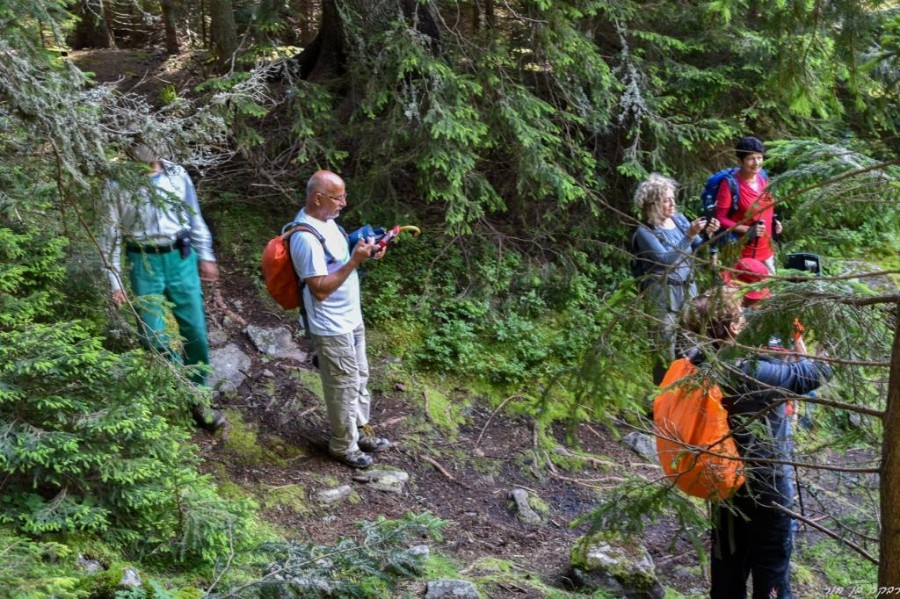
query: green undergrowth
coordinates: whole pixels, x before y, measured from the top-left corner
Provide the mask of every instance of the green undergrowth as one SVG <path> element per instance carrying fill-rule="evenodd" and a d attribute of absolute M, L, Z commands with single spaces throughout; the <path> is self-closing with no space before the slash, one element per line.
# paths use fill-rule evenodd
<path fill-rule="evenodd" d="M 264 463 L 280 467 L 285 467 L 293 460 L 304 455 L 304 450 L 288 443 L 276 435 L 268 434 L 260 434 L 257 426 L 244 420 L 239 412 L 229 409 L 226 413 L 231 428 L 223 441 L 226 453 L 237 463 L 246 466 L 251 466 Z"/>
<path fill-rule="evenodd" d="M 876 586 L 878 567 L 847 548 L 837 545 L 831 541 L 823 540 L 811 545 L 798 542 L 796 550 L 798 560 L 824 577 L 827 586 L 832 587 L 856 588 L 861 593 L 863 588 L 874 590 Z"/>
<path fill-rule="evenodd" d="M 367 340 L 371 349 L 370 364 L 371 374 L 370 389 L 375 392 L 396 395 L 404 398 L 409 404 L 418 408 L 406 425 L 414 432 L 425 434 L 434 431 L 452 440 L 458 437 L 460 426 L 469 423 L 469 412 L 477 396 L 466 387 L 466 381 L 450 376 L 413 372 L 404 364 L 393 360 L 389 357 L 385 360 L 372 357 L 379 355 L 378 347 L 391 337 L 377 328 L 367 333 Z"/>
<path fill-rule="evenodd" d="M 206 194 L 203 198 L 202 210 L 213 234 L 220 260 L 224 258 L 241 274 L 260 284 L 261 291 L 265 292 L 259 268 L 263 249 L 268 241 L 280 232 L 282 226 L 293 219 L 299 207 L 290 214 L 285 213 L 281 219 L 256 206 L 243 201 L 232 192 L 214 192 L 213 198 Z"/>
<path fill-rule="evenodd" d="M 291 371 L 290 376 L 299 382 L 301 386 L 314 395 L 320 401 L 324 402 L 324 392 L 322 382 L 320 377 L 318 371 L 306 369 L 298 369 Z"/>
<path fill-rule="evenodd" d="M 550 386 L 561 371 L 576 367 L 589 349 L 602 323 L 596 316 L 603 308 L 604 291 L 599 287 L 598 266 L 577 251 L 559 261 L 538 261 L 513 247 L 500 249 L 486 239 L 473 236 L 458 243 L 444 244 L 426 230 L 419 239 L 403 235 L 390 248 L 384 260 L 367 264 L 361 269 L 363 309 L 367 324 L 370 361 L 385 358 L 407 373 L 429 379 L 420 391 L 429 393 L 428 419 L 449 433 L 458 427 L 461 407 L 445 381 L 452 379 L 460 388 L 473 389 L 493 406 L 509 396 L 520 395 L 530 399 L 508 406 L 512 413 L 533 413 L 537 408 L 531 405 L 543 386 Z M 219 245 L 226 246 L 242 272 L 254 281 L 264 302 L 270 304 L 259 275 L 259 259 L 264 243 L 294 214 L 264 215 L 245 203 L 227 203 L 217 198 L 210 205 Z M 352 230 L 352 222 L 380 222 L 378 213 L 350 212 L 341 221 Z M 300 374 L 302 384 L 315 392 L 318 386 L 311 375 L 308 380 Z M 282 312 L 272 304 L 272 310 L 293 320 L 293 313 Z M 570 392 L 557 385 L 555 395 L 566 395 Z"/>

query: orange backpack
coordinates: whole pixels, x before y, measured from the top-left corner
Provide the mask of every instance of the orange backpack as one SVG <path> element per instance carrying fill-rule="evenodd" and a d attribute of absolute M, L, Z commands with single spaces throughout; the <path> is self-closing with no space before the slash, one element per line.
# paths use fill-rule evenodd
<path fill-rule="evenodd" d="M 697 370 L 688 357 L 673 361 L 660 385 L 662 392 L 655 398 L 653 410 L 659 460 L 667 478 L 686 494 L 704 499 L 717 500 L 730 498 L 744 484 L 743 465 L 727 421 L 727 413 L 721 403 L 723 395 L 719 386 L 706 380 L 696 382 L 684 380 Z"/>
<path fill-rule="evenodd" d="M 308 224 L 292 222 L 285 225 L 282 229 L 281 234 L 271 239 L 266 245 L 262 255 L 261 267 L 267 290 L 273 299 L 283 308 L 288 310 L 300 307 L 302 303 L 301 284 L 292 263 L 290 252 L 289 241 L 292 234 L 301 231 L 311 233 L 318 239 L 326 253 L 326 259 L 330 262 L 334 260 L 325 245 L 325 239 L 315 228 Z"/>

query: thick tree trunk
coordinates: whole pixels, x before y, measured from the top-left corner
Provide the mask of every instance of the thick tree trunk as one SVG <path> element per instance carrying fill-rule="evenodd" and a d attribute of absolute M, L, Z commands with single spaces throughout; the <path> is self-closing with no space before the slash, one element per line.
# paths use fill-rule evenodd
<path fill-rule="evenodd" d="M 114 17 L 113 0 L 102 0 L 102 12 L 109 38 L 109 47 L 114 48 L 117 46 L 115 29 L 114 24 Z"/>
<path fill-rule="evenodd" d="M 342 76 L 346 71 L 344 29 L 335 0 L 324 0 L 322 6 L 322 21 L 317 35 L 307 47 L 297 57 L 300 68 L 301 78 L 308 79 L 326 78 L 332 76 Z"/>
<path fill-rule="evenodd" d="M 431 50 L 435 53 L 439 52 L 440 36 L 436 9 L 430 1 L 424 3 L 419 0 L 322 0 L 322 19 L 318 34 L 311 44 L 296 57 L 303 78 L 317 79 L 344 75 L 347 71 L 347 61 L 353 59 L 352 55 L 366 52 L 368 48 L 348 45 L 344 19 L 352 20 L 354 28 L 367 36 L 386 31 L 395 19 L 402 16 L 412 26 L 430 40 Z"/>
<path fill-rule="evenodd" d="M 71 44 L 74 49 L 89 48 L 109 48 L 114 46 L 111 30 L 106 20 L 103 0 L 79 0 L 74 10 L 80 19 L 74 31 Z"/>
<path fill-rule="evenodd" d="M 314 40 L 316 32 L 316 26 L 314 8 L 314 2 L 311 0 L 294 0 L 292 6 L 300 25 L 300 42 L 303 47 L 307 46 Z"/>
<path fill-rule="evenodd" d="M 205 48 L 209 42 L 206 25 L 206 5 L 205 0 L 200 0 L 199 4 L 200 12 L 201 42 Z"/>
<path fill-rule="evenodd" d="M 884 433 L 882 451 L 880 490 L 881 516 L 881 529 L 878 583 L 880 588 L 900 588 L 900 304 L 895 311 L 895 331 L 889 379 L 887 406 L 883 423 Z"/>
<path fill-rule="evenodd" d="M 494 4 L 493 0 L 484 0 L 484 6 L 483 10 L 484 14 L 485 24 L 488 29 L 495 29 L 496 19 L 494 9 Z M 481 0 L 474 0 L 472 6 L 472 23 L 473 31 L 478 31 L 481 27 L 481 23 L 482 5 Z"/>
<path fill-rule="evenodd" d="M 179 53 L 180 49 L 178 42 L 174 5 L 174 0 L 161 0 L 161 4 L 165 29 L 165 45 L 167 54 L 171 55 Z"/>
<path fill-rule="evenodd" d="M 494 7 L 494 0 L 485 0 L 485 16 L 487 27 L 491 29 L 495 29 L 496 21 Z"/>
<path fill-rule="evenodd" d="M 238 42 L 232 2 L 231 0 L 209 0 L 210 24 L 210 35 L 212 48 L 219 70 L 223 71 L 229 68 L 232 58 L 238 47 Z"/>

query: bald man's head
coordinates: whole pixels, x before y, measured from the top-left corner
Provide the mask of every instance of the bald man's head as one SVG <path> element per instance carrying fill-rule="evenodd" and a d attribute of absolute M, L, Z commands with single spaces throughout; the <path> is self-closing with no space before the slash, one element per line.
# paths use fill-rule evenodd
<path fill-rule="evenodd" d="M 308 203 L 311 196 L 315 196 L 316 193 L 330 193 L 337 187 L 342 187 L 344 183 L 342 178 L 334 172 L 326 170 L 319 170 L 312 175 L 309 179 L 306 186 L 306 199 Z"/>
<path fill-rule="evenodd" d="M 306 189 L 306 202 L 305 209 L 306 213 L 321 220 L 327 220 L 335 218 L 339 215 L 342 208 L 346 206 L 346 198 L 345 183 L 341 177 L 332 171 L 320 170 L 313 174 L 308 181 Z"/>

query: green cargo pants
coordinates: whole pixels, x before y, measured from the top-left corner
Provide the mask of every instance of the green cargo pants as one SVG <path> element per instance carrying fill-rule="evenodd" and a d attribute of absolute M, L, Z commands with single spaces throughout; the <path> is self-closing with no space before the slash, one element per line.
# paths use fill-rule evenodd
<path fill-rule="evenodd" d="M 127 256 L 130 267 L 130 279 L 133 290 L 138 299 L 136 306 L 144 344 L 185 365 L 209 365 L 209 355 L 203 293 L 198 272 L 198 259 L 193 251 L 185 258 L 176 250 L 161 254 L 128 251 Z M 165 327 L 166 302 L 172 303 L 172 312 L 183 340 L 183 357 L 174 351 Z M 196 384 L 205 385 L 207 368 L 200 368 L 190 377 Z"/>

